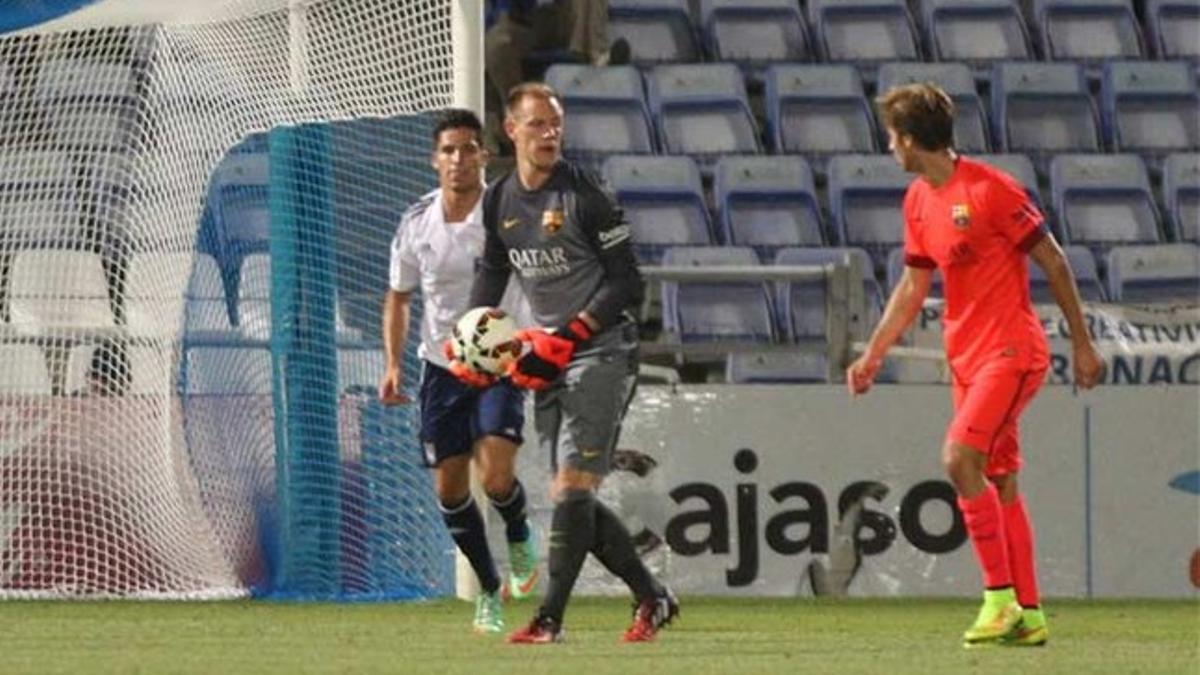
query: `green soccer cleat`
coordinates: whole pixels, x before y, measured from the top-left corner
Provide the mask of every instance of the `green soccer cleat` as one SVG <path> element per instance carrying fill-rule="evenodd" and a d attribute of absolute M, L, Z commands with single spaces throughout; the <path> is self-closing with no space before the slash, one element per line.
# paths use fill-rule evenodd
<path fill-rule="evenodd" d="M 964 632 L 963 637 L 964 646 L 972 647 L 994 642 L 999 640 L 1014 630 L 1022 618 L 1022 610 L 1016 599 L 1012 588 L 994 591 L 985 591 L 985 599 L 973 625 Z"/>
<path fill-rule="evenodd" d="M 476 597 L 476 608 L 473 626 L 475 633 L 498 633 L 504 631 L 504 624 L 501 594 L 497 591 L 492 593 L 482 592 Z"/>
<path fill-rule="evenodd" d="M 523 599 L 531 596 L 536 589 L 539 576 L 537 553 L 537 543 L 532 524 L 528 524 L 529 536 L 524 542 L 509 542 L 510 579 L 506 589 L 508 597 L 515 599 Z"/>
<path fill-rule="evenodd" d="M 1023 609 L 1022 618 L 1014 629 L 1001 640 L 1001 644 L 1005 646 L 1024 647 L 1037 647 L 1044 646 L 1048 640 L 1048 629 L 1043 611 L 1039 609 Z"/>

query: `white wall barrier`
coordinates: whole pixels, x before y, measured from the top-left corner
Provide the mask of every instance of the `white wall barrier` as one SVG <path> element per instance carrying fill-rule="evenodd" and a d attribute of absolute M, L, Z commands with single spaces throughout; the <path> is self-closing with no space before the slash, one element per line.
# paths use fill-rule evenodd
<path fill-rule="evenodd" d="M 635 534 L 649 564 L 681 593 L 787 596 L 814 594 L 814 582 L 823 593 L 863 596 L 974 596 L 980 589 L 980 576 L 940 466 L 939 450 L 950 411 L 949 388 L 939 386 L 882 386 L 852 402 L 841 386 L 745 386 L 643 387 L 632 405 L 619 443 L 621 464 L 602 488 L 602 499 L 617 508 Z M 1200 560 L 1200 497 L 1195 493 L 1200 459 L 1200 387 L 1108 387 L 1076 396 L 1069 387 L 1047 386 L 1023 416 L 1022 439 L 1025 467 L 1020 479 L 1036 527 L 1040 578 L 1045 595 L 1077 597 L 1198 597 L 1194 567 Z M 544 536 L 548 528 L 547 461 L 531 441 L 522 451 L 520 474 L 529 489 L 533 515 Z M 590 559 L 579 586 L 583 593 L 620 593 L 622 586 Z"/>

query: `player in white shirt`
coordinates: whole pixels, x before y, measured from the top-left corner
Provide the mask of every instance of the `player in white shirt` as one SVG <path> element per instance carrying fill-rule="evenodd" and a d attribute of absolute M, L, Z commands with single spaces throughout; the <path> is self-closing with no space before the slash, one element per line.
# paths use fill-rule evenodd
<path fill-rule="evenodd" d="M 483 520 L 470 490 L 470 461 L 475 456 L 482 470 L 481 481 L 490 501 L 505 521 L 510 563 L 509 595 L 519 598 L 532 594 L 537 581 L 536 547 L 527 518 L 525 493 L 513 470 L 524 422 L 524 394 L 506 378 L 482 390 L 463 383 L 452 373 L 440 346 L 449 339 L 454 324 L 466 309 L 477 259 L 482 255 L 484 238 L 481 197 L 483 192 L 482 172 L 487 160 L 480 121 L 471 111 L 451 109 L 441 112 L 434 127 L 432 165 L 438 172 L 439 188 L 423 196 L 405 212 L 392 244 L 389 286 L 383 308 L 383 328 L 386 368 L 379 387 L 379 399 L 389 405 L 410 403 L 404 391 L 403 355 L 408 331 L 412 293 L 419 288 L 423 299 L 423 315 L 418 355 L 423 362 L 420 388 L 421 438 L 426 464 L 433 468 L 439 504 L 449 532 L 476 572 L 483 590 L 476 602 L 474 629 L 479 632 L 503 631 L 501 583 L 487 541 Z M 513 283 L 502 304 L 522 325 L 529 312 L 523 298 Z"/>

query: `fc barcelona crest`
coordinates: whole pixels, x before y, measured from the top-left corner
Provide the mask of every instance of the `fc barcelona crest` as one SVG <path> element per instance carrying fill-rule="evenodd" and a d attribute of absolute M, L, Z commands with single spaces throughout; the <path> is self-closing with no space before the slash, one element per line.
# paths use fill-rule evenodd
<path fill-rule="evenodd" d="M 951 205 L 951 218 L 956 228 L 961 229 L 966 229 L 970 224 L 970 210 L 967 203 Z"/>
<path fill-rule="evenodd" d="M 565 222 L 565 214 L 563 210 L 557 209 L 548 209 L 542 213 L 542 227 L 550 234 L 555 234 L 562 227 Z"/>

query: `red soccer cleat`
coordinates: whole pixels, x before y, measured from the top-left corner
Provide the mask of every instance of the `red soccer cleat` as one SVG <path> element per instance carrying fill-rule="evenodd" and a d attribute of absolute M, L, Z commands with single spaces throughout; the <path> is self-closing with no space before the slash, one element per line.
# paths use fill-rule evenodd
<path fill-rule="evenodd" d="M 526 626 L 515 631 L 509 635 L 507 641 L 511 644 L 547 644 L 560 642 L 563 638 L 563 630 L 557 621 L 549 617 L 538 615 Z"/>
<path fill-rule="evenodd" d="M 663 593 L 659 596 L 641 601 L 636 607 L 632 624 L 621 637 L 623 642 L 649 642 L 654 640 L 658 632 L 664 627 L 670 624 L 673 619 L 679 615 L 680 611 L 677 599 L 669 589 L 664 589 Z"/>

